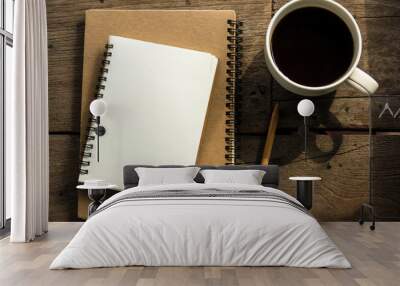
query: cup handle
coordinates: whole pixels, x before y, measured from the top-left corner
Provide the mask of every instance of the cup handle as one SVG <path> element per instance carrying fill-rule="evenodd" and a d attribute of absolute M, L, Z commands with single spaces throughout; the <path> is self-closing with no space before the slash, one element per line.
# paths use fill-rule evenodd
<path fill-rule="evenodd" d="M 365 94 L 370 95 L 374 94 L 378 88 L 379 86 L 375 79 L 374 79 L 368 74 L 362 70 L 357 67 L 355 69 L 346 82 L 356 89 Z"/>

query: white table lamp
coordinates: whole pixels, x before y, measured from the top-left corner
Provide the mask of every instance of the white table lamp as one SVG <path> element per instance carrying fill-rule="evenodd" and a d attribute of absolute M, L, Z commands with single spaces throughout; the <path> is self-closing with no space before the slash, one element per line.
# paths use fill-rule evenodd
<path fill-rule="evenodd" d="M 307 142 L 308 132 L 308 128 L 307 123 L 309 115 L 310 116 L 314 113 L 315 107 L 312 101 L 308 99 L 302 99 L 298 104 L 297 109 L 299 114 L 304 117 L 304 125 L 305 129 L 304 136 L 304 140 L 305 160 L 307 160 Z"/>
<path fill-rule="evenodd" d="M 106 113 L 107 109 L 107 105 L 105 101 L 101 99 L 96 99 L 91 102 L 90 107 L 90 111 L 92 115 L 96 117 L 97 128 L 96 132 L 97 138 L 97 160 L 99 163 L 99 137 L 104 135 L 106 131 L 104 127 L 100 125 L 100 117 L 102 116 Z"/>

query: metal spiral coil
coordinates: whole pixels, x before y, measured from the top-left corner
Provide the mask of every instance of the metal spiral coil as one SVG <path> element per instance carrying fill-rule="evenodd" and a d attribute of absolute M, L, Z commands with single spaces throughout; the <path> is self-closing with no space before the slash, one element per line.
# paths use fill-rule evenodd
<path fill-rule="evenodd" d="M 85 149 L 89 149 L 89 150 L 93 149 L 94 145 L 92 144 L 85 144 Z"/>
<path fill-rule="evenodd" d="M 96 87 L 99 91 L 100 89 L 103 90 L 105 89 L 105 85 L 99 84 L 97 85 L 96 86 Z"/>
<path fill-rule="evenodd" d="M 83 160 L 79 163 L 81 163 L 81 166 L 89 166 L 90 164 L 91 163 L 87 161 L 83 161 Z"/>
<path fill-rule="evenodd" d="M 87 141 L 81 153 L 81 160 L 80 175 L 87 175 L 89 170 L 82 168 L 90 166 L 90 161 L 83 159 L 92 157 L 92 152 L 94 145 L 88 142 L 92 141 L 96 139 L 96 129 L 95 125 L 96 121 L 96 118 L 90 115 L 88 120 L 87 137 Z M 98 83 L 96 86 L 96 91 L 93 98 L 103 98 L 103 94 L 102 91 L 106 88 L 107 74 L 109 70 L 108 66 L 111 62 L 111 58 L 112 54 L 113 44 L 106 44 L 105 47 L 104 58 L 102 61 L 103 66 L 100 69 L 100 75 L 98 78 Z"/>
<path fill-rule="evenodd" d="M 91 153 L 89 152 L 83 152 L 83 156 L 84 158 L 88 158 L 91 157 Z"/>
<path fill-rule="evenodd" d="M 227 42 L 228 40 L 227 48 L 228 50 L 226 54 L 227 58 L 226 65 L 227 80 L 226 81 L 226 118 L 225 122 L 226 126 L 225 133 L 225 152 L 226 165 L 233 165 L 237 163 L 238 152 L 239 148 L 236 136 L 238 121 L 238 105 L 238 93 L 240 90 L 240 83 L 239 78 L 241 74 L 240 67 L 241 69 L 241 44 L 242 40 L 241 36 L 242 32 L 241 26 L 243 25 L 242 22 L 234 20 L 227 20 Z"/>

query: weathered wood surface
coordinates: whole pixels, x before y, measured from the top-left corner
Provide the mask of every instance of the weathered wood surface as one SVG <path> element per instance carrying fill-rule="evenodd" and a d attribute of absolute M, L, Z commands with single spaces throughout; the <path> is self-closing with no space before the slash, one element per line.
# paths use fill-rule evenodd
<path fill-rule="evenodd" d="M 353 129 L 355 128 L 364 129 L 368 127 L 368 117 L 369 97 L 349 98 L 337 98 L 332 94 L 318 97 L 309 98 L 315 103 L 315 111 L 311 121 L 312 127 L 316 128 L 333 129 Z M 298 102 L 304 98 L 296 95 L 287 100 L 279 100 L 273 101 L 280 104 L 280 112 L 281 116 L 279 122 L 278 128 L 296 128 L 303 124 L 303 118 L 298 114 L 297 107 Z M 247 125 L 241 125 L 240 133 L 264 133 L 268 128 L 267 123 L 269 122 L 261 119 L 258 110 L 255 110 L 253 114 L 249 113 L 246 119 Z M 286 95 L 290 93 L 285 91 Z"/>
<path fill-rule="evenodd" d="M 322 181 L 316 183 L 312 213 L 321 220 L 350 220 L 358 217 L 360 205 L 368 200 L 368 135 L 350 135 L 338 133 L 333 133 L 329 135 L 310 135 L 308 161 L 304 161 L 304 146 L 303 137 L 295 133 L 290 135 L 278 135 L 272 152 L 271 164 L 280 164 L 280 189 L 292 195 L 296 195 L 296 183 L 288 180 L 290 176 L 321 176 Z M 249 136 L 242 138 L 242 148 L 241 153 L 243 161 L 247 163 L 260 162 L 261 154 L 264 142 L 264 136 Z"/>
<path fill-rule="evenodd" d="M 379 95 L 375 95 L 371 97 L 351 98 L 335 98 L 329 95 L 310 99 L 315 103 L 315 113 L 311 116 L 310 124 L 311 128 L 343 130 L 354 129 L 367 130 L 369 126 L 369 109 L 370 103 L 372 108 L 371 112 L 372 128 L 375 130 L 400 130 L 400 95 L 389 95 L 383 96 Z M 297 100 L 279 101 L 280 107 L 280 113 L 279 128 L 288 129 L 297 129 L 303 125 L 303 118 L 297 113 L 297 105 L 301 98 Z M 267 127 L 265 121 L 258 121 L 249 126 L 246 132 L 251 133 L 264 133 Z M 388 109 L 383 115 L 379 116 L 388 102 L 391 112 Z"/>
<path fill-rule="evenodd" d="M 50 175 L 49 214 L 49 221 L 68 221 L 75 220 L 77 215 L 77 191 L 74 189 L 77 184 L 79 168 L 79 135 L 50 135 Z"/>
<path fill-rule="evenodd" d="M 55 0 L 47 1 L 48 40 L 49 74 L 49 128 L 50 132 L 79 132 L 80 124 L 80 102 L 83 55 L 83 27 L 82 23 L 77 16 L 77 5 L 76 1 Z"/>
<path fill-rule="evenodd" d="M 398 76 L 400 73 L 400 17 L 389 17 L 387 18 L 367 18 L 358 20 L 364 41 L 363 46 L 364 51 L 361 66 L 363 68 L 370 73 L 379 82 L 380 86 L 376 94 L 379 95 L 396 95 L 400 94 L 400 77 Z"/>
<path fill-rule="evenodd" d="M 330 129 L 357 129 L 368 128 L 369 108 L 369 98 L 341 98 L 335 99 L 328 96 L 316 98 L 311 99 L 315 105 L 315 111 L 310 121 L 310 126 L 313 128 Z M 297 105 L 299 101 L 295 100 L 290 101 L 283 101 L 279 103 L 281 107 L 281 119 L 279 123 L 279 128 L 297 128 L 303 125 L 303 117 L 298 114 Z"/>
<path fill-rule="evenodd" d="M 383 217 L 395 217 L 400 218 L 400 133 L 397 135 L 387 135 L 383 134 L 374 136 L 372 142 L 373 149 L 372 156 L 372 183 L 374 191 L 373 201 L 377 207 L 378 216 Z"/>

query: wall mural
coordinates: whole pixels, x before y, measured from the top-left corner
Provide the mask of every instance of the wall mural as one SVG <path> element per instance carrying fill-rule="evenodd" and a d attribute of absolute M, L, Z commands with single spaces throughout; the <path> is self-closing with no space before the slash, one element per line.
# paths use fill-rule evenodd
<path fill-rule="evenodd" d="M 155 9 L 234 9 L 243 23 L 243 56 L 241 106 L 241 118 L 238 133 L 241 145 L 240 158 L 243 163 L 259 163 L 264 145 L 269 118 L 273 104 L 279 103 L 280 119 L 272 155 L 272 163 L 281 164 L 281 188 L 291 194 L 295 193 L 296 185 L 287 178 L 301 174 L 319 175 L 323 180 L 316 184 L 313 210 L 313 214 L 321 220 L 356 220 L 362 203 L 368 201 L 368 116 L 369 98 L 345 86 L 340 87 L 336 92 L 313 99 L 316 109 L 311 119 L 309 144 L 310 158 L 306 163 L 303 159 L 303 120 L 296 110 L 297 103 L 303 98 L 284 90 L 267 71 L 264 56 L 265 31 L 273 13 L 288 1 L 284 0 L 255 0 L 249 4 L 245 1 L 173 1 L 169 0 L 149 1 L 127 1 L 121 0 L 100 2 L 95 0 L 65 2 L 60 0 L 47 2 L 48 21 L 49 53 L 50 163 L 51 167 L 50 194 L 50 221 L 76 220 L 76 195 L 75 185 L 78 177 L 79 155 L 81 81 L 83 60 L 84 14 L 86 9 Z M 400 48 L 397 44 L 400 40 L 400 4 L 398 0 L 378 1 L 339 0 L 355 16 L 364 39 L 364 48 L 360 65 L 376 77 L 381 86 L 376 95 L 371 98 L 374 132 L 390 131 L 392 135 L 374 136 L 375 177 L 380 176 L 382 181 L 374 181 L 382 215 L 393 216 L 400 207 L 400 196 L 394 186 L 398 185 L 400 157 L 398 136 L 392 133 L 400 131 L 398 123 L 400 100 L 400 77 Z M 385 107 L 386 100 L 393 114 L 388 109 L 379 117 Z M 383 161 L 387 155 L 399 160 Z M 383 185 L 388 192 L 383 192 Z"/>

